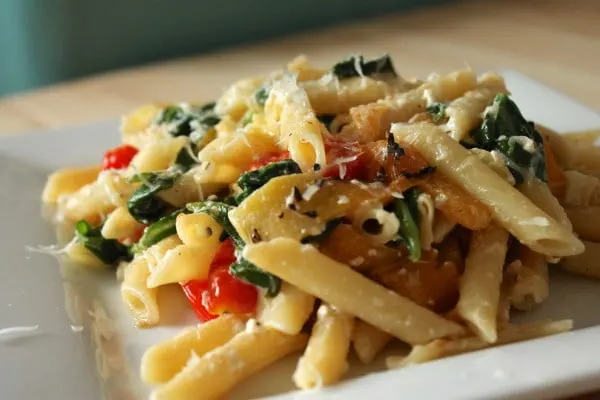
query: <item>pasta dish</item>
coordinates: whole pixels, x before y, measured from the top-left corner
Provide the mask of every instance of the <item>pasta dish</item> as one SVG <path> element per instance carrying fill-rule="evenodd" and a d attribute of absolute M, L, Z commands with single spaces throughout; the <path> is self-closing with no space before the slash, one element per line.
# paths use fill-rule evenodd
<path fill-rule="evenodd" d="M 200 323 L 146 350 L 141 363 L 141 379 L 153 387 L 152 399 L 212 399 L 222 397 L 238 383 L 289 354 L 300 353 L 292 380 L 299 389 L 319 388 L 342 380 L 352 351 L 362 363 L 371 363 L 392 340 L 408 344 L 412 351 L 386 358 L 388 368 L 400 368 L 462 353 L 568 331 L 573 327 L 571 319 L 518 324 L 510 319 L 512 311 L 531 311 L 549 296 L 549 267 L 600 278 L 600 151 L 593 145 L 594 133 L 562 135 L 524 118 L 500 75 L 491 72 L 478 75 L 468 68 L 415 80 L 399 76 L 389 56 L 369 60 L 357 55 L 320 70 L 301 55 L 276 72 L 235 82 L 212 104 L 149 104 L 124 117 L 121 129 L 122 145 L 106 152 L 102 165 L 61 169 L 48 178 L 42 201 L 56 205 L 56 223 L 73 225 L 74 235 L 64 252 L 82 266 L 113 269 L 123 302 L 139 329 L 161 325 L 161 310 L 157 300 L 166 285 L 183 291 Z"/>

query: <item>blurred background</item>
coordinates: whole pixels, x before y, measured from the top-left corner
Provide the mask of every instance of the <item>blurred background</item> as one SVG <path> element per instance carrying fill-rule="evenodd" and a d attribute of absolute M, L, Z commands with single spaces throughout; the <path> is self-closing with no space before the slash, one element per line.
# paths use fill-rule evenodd
<path fill-rule="evenodd" d="M 600 62 L 600 0 L 253 0 L 0 0 L 0 134 L 61 127 L 117 118 L 144 103 L 188 101 L 200 103 L 216 99 L 234 80 L 279 69 L 298 54 L 305 54 L 313 64 L 325 69 L 351 54 L 361 53 L 368 57 L 390 53 L 400 74 L 406 77 L 424 77 L 433 72 L 449 72 L 467 65 L 478 71 L 515 69 L 592 107 L 600 110 L 600 86 L 597 82 Z"/>
<path fill-rule="evenodd" d="M 329 26 L 433 5 L 452 0 L 311 0 L 293 1 L 271 0 L 238 1 L 234 0 L 105 0 L 101 1 L 83 0 L 0 0 L 0 7 L 0 96 L 57 82 L 124 67 L 246 44 L 310 29 Z"/>

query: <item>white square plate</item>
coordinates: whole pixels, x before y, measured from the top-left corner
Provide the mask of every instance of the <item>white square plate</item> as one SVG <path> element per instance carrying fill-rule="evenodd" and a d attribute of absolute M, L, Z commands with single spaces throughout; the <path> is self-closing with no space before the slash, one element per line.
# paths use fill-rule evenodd
<path fill-rule="evenodd" d="M 7 333 L 0 335 L 0 385 L 3 399 L 144 399 L 148 392 L 139 381 L 138 369 L 140 357 L 148 346 L 177 332 L 182 324 L 194 321 L 165 311 L 167 326 L 141 331 L 134 328 L 121 303 L 114 275 L 103 271 L 89 272 L 62 265 L 53 257 L 26 251 L 26 246 L 56 243 L 54 230 L 41 217 L 40 194 L 48 173 L 57 168 L 99 162 L 104 150 L 118 143 L 117 122 L 107 122 L 87 126 L 9 137 L 0 141 L 0 183 L 2 203 L 0 210 L 0 329 L 16 326 L 39 326 L 36 330 L 18 335 Z M 446 399 L 541 398 L 557 397 L 600 388 L 600 301 L 600 283 L 556 271 L 551 278 L 551 297 L 539 310 L 524 317 L 529 320 L 547 318 L 574 318 L 576 330 L 572 333 L 486 350 L 405 369 L 361 376 L 326 390 L 276 395 L 293 389 L 290 378 L 294 365 L 294 358 L 271 367 L 268 371 L 246 382 L 229 397 L 239 399 L 275 395 L 280 399 L 307 398 L 364 399 L 370 397 L 381 399 Z M 510 89 L 526 117 L 561 131 L 568 131 L 600 127 L 600 115 L 514 71 L 503 71 Z M 184 301 L 177 290 L 161 296 L 161 301 L 167 309 Z"/>

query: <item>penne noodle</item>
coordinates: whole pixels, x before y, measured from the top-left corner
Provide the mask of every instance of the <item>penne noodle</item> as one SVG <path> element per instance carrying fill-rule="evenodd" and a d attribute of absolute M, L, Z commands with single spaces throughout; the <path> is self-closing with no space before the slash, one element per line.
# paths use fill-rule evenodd
<path fill-rule="evenodd" d="M 223 345 L 199 357 L 192 357 L 182 371 L 164 385 L 159 387 L 152 392 L 151 400 L 188 400 L 191 394 L 194 399 L 201 400 L 219 399 L 236 384 L 281 358 L 303 348 L 308 340 L 304 334 L 290 336 L 271 329 L 261 327 L 240 333 Z"/>
<path fill-rule="evenodd" d="M 304 355 L 300 358 L 292 379 L 298 387 L 302 389 L 318 388 L 336 383 L 348 369 L 347 359 L 354 320 L 351 315 L 341 312 L 323 303 L 319 308 L 317 314 L 317 319 L 313 327 Z"/>
<path fill-rule="evenodd" d="M 150 274 L 146 284 L 148 288 L 153 288 L 172 283 L 183 282 L 196 279 L 200 280 L 207 279 L 212 261 L 219 248 L 219 243 L 208 243 L 191 245 L 185 244 L 175 247 L 167 251 Z"/>
<path fill-rule="evenodd" d="M 477 85 L 474 89 L 464 93 L 464 95 L 449 103 L 444 113 L 448 117 L 447 128 L 451 137 L 456 141 L 460 141 L 467 137 L 471 130 L 481 123 L 483 111 L 493 100 L 498 93 L 507 93 L 503 78 L 499 75 L 494 73 L 486 73 L 478 79 Z"/>
<path fill-rule="evenodd" d="M 141 223 L 135 220 L 129 213 L 126 207 L 122 206 L 115 209 L 106 219 L 102 227 L 101 233 L 104 238 L 113 239 L 118 239 L 127 238 L 140 232 L 145 226 Z"/>
<path fill-rule="evenodd" d="M 497 346 L 552 335 L 571 331 L 573 324 L 572 320 L 560 320 L 549 322 L 539 322 L 521 325 L 510 326 L 499 333 L 498 339 L 494 344 L 490 344 L 475 336 L 449 340 L 439 339 L 425 345 L 415 346 L 407 357 L 388 357 L 387 362 L 388 368 L 399 368 L 415 364 L 419 364 L 437 359 L 479 350 L 488 347 Z"/>
<path fill-rule="evenodd" d="M 301 86 L 306 92 L 312 107 L 318 115 L 335 115 L 347 112 L 353 107 L 362 104 L 367 104 L 410 88 L 411 87 L 400 78 L 397 78 L 390 82 L 374 79 L 367 77 L 358 77 L 340 80 L 329 75 L 325 75 L 319 81 L 312 81 L 302 82 Z"/>
<path fill-rule="evenodd" d="M 257 311 L 257 320 L 264 326 L 291 335 L 300 333 L 304 325 L 308 320 L 314 308 L 315 298 L 293 286 L 283 282 L 278 294 L 271 298 L 261 295 L 259 298 L 259 305 Z"/>
<path fill-rule="evenodd" d="M 370 364 L 375 358 L 393 338 L 390 334 L 379 329 L 361 320 L 356 320 L 352 334 L 352 342 L 353 348 L 359 360 L 365 364 Z"/>
<path fill-rule="evenodd" d="M 141 361 L 141 378 L 145 383 L 154 384 L 164 383 L 170 380 L 180 372 L 186 365 L 189 359 L 195 355 L 199 357 L 225 344 L 239 333 L 245 329 L 245 321 L 243 317 L 225 314 L 219 318 L 202 324 L 195 327 L 186 329 L 176 336 L 149 348 L 144 354 Z"/>
<path fill-rule="evenodd" d="M 355 316 L 411 344 L 425 343 L 435 338 L 461 335 L 465 330 L 459 325 L 449 321 L 364 277 L 347 266 L 339 263 L 323 255 L 311 245 L 303 245 L 291 239 L 278 238 L 271 241 L 248 245 L 244 248 L 243 256 L 252 263 L 310 294 L 325 301 L 340 310 Z"/>
<path fill-rule="evenodd" d="M 211 245 L 216 246 L 220 243 L 219 238 L 223 231 L 222 227 L 209 214 L 203 213 L 197 213 L 195 214 L 179 214 L 176 219 L 176 230 L 179 237 L 184 244 L 193 245 Z"/>
<path fill-rule="evenodd" d="M 465 262 L 465 270 L 461 278 L 460 287 L 460 297 L 456 309 L 458 315 L 464 319 L 480 339 L 493 344 L 497 339 L 497 315 L 502 279 L 502 273 L 507 250 L 508 232 L 503 228 L 492 225 L 481 231 L 473 232 L 468 255 Z"/>
<path fill-rule="evenodd" d="M 587 241 L 584 241 L 585 247 L 585 251 L 581 254 L 574 256 L 565 258 L 561 260 L 561 266 L 567 271 L 586 276 L 594 278 L 600 278 L 600 243 Z"/>
<path fill-rule="evenodd" d="M 436 166 L 441 173 L 456 183 L 461 185 L 472 195 L 490 209 L 495 220 L 506 229 L 522 243 L 535 251 L 546 255 L 558 257 L 575 255 L 584 251 L 583 245 L 579 239 L 510 185 L 462 146 L 450 138 L 436 126 L 427 124 L 418 124 L 411 126 L 396 124 L 391 129 L 399 142 L 411 145 L 418 149 L 431 165 Z"/>
<path fill-rule="evenodd" d="M 272 87 L 264 109 L 267 125 L 272 133 L 279 137 L 280 142 L 288 148 L 292 159 L 296 161 L 304 171 L 310 170 L 316 162 L 321 165 L 327 165 L 324 144 L 320 129 L 320 123 L 311 107 L 308 96 L 305 90 L 299 86 L 295 80 L 288 76 L 284 76 L 281 80 L 276 81 Z"/>
<path fill-rule="evenodd" d="M 569 220 L 573 226 L 573 230 L 583 239 L 590 241 L 600 242 L 600 205 L 596 206 L 588 207 L 580 207 L 568 208 L 565 210 Z"/>
<path fill-rule="evenodd" d="M 547 185 L 536 178 L 533 178 L 524 183 L 517 186 L 517 189 L 533 202 L 537 206 L 557 221 L 567 230 L 572 231 L 573 229 L 572 224 L 560 203 L 552 193 Z"/>
<path fill-rule="evenodd" d="M 96 180 L 101 170 L 101 166 L 85 166 L 87 167 L 71 168 L 67 168 L 59 170 L 51 174 L 48 178 L 42 194 L 42 201 L 47 203 L 56 202 L 60 196 L 71 194 L 77 191 L 84 186 L 93 182 Z"/>

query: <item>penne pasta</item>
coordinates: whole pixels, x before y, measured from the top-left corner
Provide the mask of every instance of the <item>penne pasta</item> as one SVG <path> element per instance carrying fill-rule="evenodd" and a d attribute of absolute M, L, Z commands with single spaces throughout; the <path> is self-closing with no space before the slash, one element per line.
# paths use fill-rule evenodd
<path fill-rule="evenodd" d="M 584 241 L 585 247 L 585 251 L 581 254 L 574 256 L 565 258 L 561 260 L 561 266 L 567 271 L 586 276 L 594 278 L 600 278 L 600 243 L 587 241 Z"/>
<path fill-rule="evenodd" d="M 278 238 L 270 241 L 246 246 L 244 250 L 243 256 L 261 268 L 278 276 L 287 282 L 329 303 L 340 310 L 353 315 L 411 344 L 425 343 L 435 338 L 459 335 L 465 331 L 462 327 L 437 315 L 430 311 L 376 284 L 348 267 L 320 254 L 313 246 L 301 244 L 293 240 L 285 238 Z"/>
<path fill-rule="evenodd" d="M 549 322 L 540 322 L 516 326 L 511 326 L 498 333 L 498 339 L 494 344 L 490 344 L 478 337 L 474 336 L 449 340 L 439 339 L 425 345 L 415 346 L 407 357 L 388 357 L 387 362 L 388 368 L 398 368 L 421 363 L 477 350 L 492 346 L 497 346 L 542 337 L 571 331 L 573 324 L 571 320 L 560 320 Z"/>
<path fill-rule="evenodd" d="M 370 364 L 375 358 L 393 338 L 390 334 L 379 329 L 367 323 L 356 319 L 352 333 L 352 343 L 354 351 L 361 362 L 365 364 Z"/>
<path fill-rule="evenodd" d="M 239 316 L 225 315 L 220 318 L 205 323 L 193 328 L 186 329 L 176 336 L 166 341 L 157 344 L 151 347 L 144 353 L 141 363 L 141 377 L 144 382 L 151 384 L 157 384 L 167 382 L 177 375 L 186 365 L 189 359 L 195 356 L 199 357 L 225 344 L 245 329 L 245 319 Z"/>
<path fill-rule="evenodd" d="M 533 202 L 537 206 L 562 225 L 567 231 L 573 231 L 572 223 L 559 202 L 556 197 L 554 197 L 547 185 L 536 179 L 531 179 L 522 184 L 518 185 L 517 189 Z"/>
<path fill-rule="evenodd" d="M 263 326 L 274 329 L 284 333 L 292 335 L 300 333 L 303 327 L 308 320 L 314 308 L 316 298 L 287 283 L 283 283 L 279 292 L 275 297 L 270 298 L 264 295 L 260 296 L 257 312 L 257 319 Z"/>
<path fill-rule="evenodd" d="M 391 129 L 398 141 L 412 145 L 419 150 L 429 163 L 436 166 L 441 173 L 462 186 L 477 199 L 489 207 L 493 214 L 494 219 L 525 245 L 536 251 L 546 255 L 559 257 L 580 254 L 583 250 L 583 245 L 579 239 L 563 227 L 555 220 L 507 183 L 478 159 L 436 127 L 428 124 L 419 124 L 408 127 L 396 124 Z"/>
<path fill-rule="evenodd" d="M 48 178 L 42 194 L 42 201 L 48 203 L 56 202 L 61 196 L 71 194 L 77 191 L 84 186 L 93 182 L 96 180 L 101 170 L 101 166 L 86 166 L 88 167 L 70 168 L 62 169 L 51 174 Z"/>
<path fill-rule="evenodd" d="M 126 207 L 121 206 L 115 209 L 106 219 L 102 227 L 101 233 L 104 238 L 115 239 L 127 238 L 138 233 L 145 228 L 143 224 L 135 220 L 129 213 Z"/>
<path fill-rule="evenodd" d="M 474 232 L 471 239 L 469 253 L 465 262 L 465 270 L 461 278 L 460 287 L 460 297 L 456 308 L 457 314 L 466 321 L 479 338 L 489 343 L 494 343 L 497 339 L 497 315 L 502 279 L 502 273 L 507 250 L 508 234 L 505 229 L 492 225 L 484 230 Z"/>
<path fill-rule="evenodd" d="M 280 80 L 275 82 L 272 87 L 267 101 L 265 105 L 265 118 L 270 131 L 278 137 L 281 143 L 287 147 L 293 160 L 299 164 L 303 171 L 311 170 L 315 163 L 326 165 L 325 149 L 320 129 L 320 124 L 310 104 L 308 95 L 304 89 L 298 86 L 297 82 L 290 77 L 285 76 Z"/>
<path fill-rule="evenodd" d="M 600 205 L 596 206 L 588 207 L 580 207 L 568 208 L 565 210 L 569 220 L 573 226 L 573 230 L 583 239 L 591 241 L 600 242 Z"/>
<path fill-rule="evenodd" d="M 191 393 L 195 399 L 202 400 L 218 399 L 236 384 L 281 358 L 304 347 L 307 341 L 306 335 L 298 335 L 290 336 L 268 328 L 256 328 L 239 334 L 225 344 L 199 357 L 192 357 L 182 371 L 164 385 L 154 390 L 151 396 L 152 400 L 177 400 L 189 399 Z"/>
<path fill-rule="evenodd" d="M 317 311 L 317 319 L 313 326 L 307 346 L 303 355 L 299 360 L 292 379 L 298 387 L 304 389 L 318 388 L 336 383 L 348 369 L 347 355 L 349 351 L 351 334 L 354 321 L 353 317 L 348 314 L 339 311 L 323 303 Z"/>

